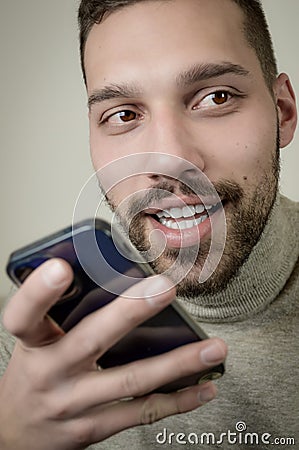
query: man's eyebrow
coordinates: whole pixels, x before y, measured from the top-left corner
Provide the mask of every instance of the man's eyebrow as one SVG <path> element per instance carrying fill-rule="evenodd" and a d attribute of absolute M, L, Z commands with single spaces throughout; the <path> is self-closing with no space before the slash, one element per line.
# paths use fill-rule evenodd
<path fill-rule="evenodd" d="M 213 78 L 219 77 L 227 74 L 231 74 L 241 76 L 246 76 L 250 75 L 250 72 L 240 65 L 229 62 L 222 62 L 224 63 L 217 64 L 213 63 L 197 64 L 191 67 L 177 76 L 176 80 L 177 84 L 182 87 L 186 87 L 193 84 L 197 82 L 204 81 Z"/>
<path fill-rule="evenodd" d="M 203 81 L 208 79 L 222 76 L 226 74 L 232 74 L 242 76 L 247 76 L 251 73 L 240 65 L 228 62 L 224 62 L 219 64 L 211 63 L 197 64 L 179 74 L 176 78 L 176 82 L 178 86 L 185 87 L 193 84 L 197 82 Z M 141 96 L 141 89 L 136 85 L 130 85 L 125 83 L 123 84 L 111 84 L 103 87 L 92 92 L 88 99 L 88 108 L 90 109 L 93 104 L 100 103 L 107 100 L 122 98 L 135 98 Z"/>
<path fill-rule="evenodd" d="M 88 108 L 90 109 L 93 104 L 102 102 L 106 100 L 121 98 L 134 98 L 140 96 L 140 91 L 137 86 L 130 85 L 126 84 L 112 84 L 103 87 L 92 92 L 88 99 Z"/>

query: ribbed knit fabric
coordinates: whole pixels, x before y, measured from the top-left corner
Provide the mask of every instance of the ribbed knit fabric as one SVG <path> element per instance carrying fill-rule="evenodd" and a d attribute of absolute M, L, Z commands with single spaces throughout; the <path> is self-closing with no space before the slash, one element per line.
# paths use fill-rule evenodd
<path fill-rule="evenodd" d="M 277 296 L 284 286 L 293 270 L 298 258 L 299 250 L 299 212 L 294 213 L 294 205 L 285 198 L 278 195 L 270 216 L 261 238 L 253 250 L 249 258 L 242 267 L 237 275 L 229 284 L 226 289 L 215 295 L 204 295 L 195 299 L 184 300 L 182 303 L 193 316 L 201 321 L 216 322 L 243 320 L 253 314 L 265 309 Z"/>
<path fill-rule="evenodd" d="M 120 433 L 101 443 L 90 446 L 89 449 L 120 450 L 126 447 L 135 450 L 167 448 L 172 449 L 191 448 L 229 450 L 235 448 L 239 450 L 280 449 L 299 449 L 299 374 L 298 368 L 299 346 L 298 332 L 299 326 L 299 205 L 282 197 L 277 201 L 260 240 L 239 273 L 224 291 L 215 296 L 204 296 L 199 299 L 184 302 L 185 306 L 203 327 L 209 335 L 217 335 L 227 342 L 229 350 L 224 377 L 218 381 L 218 395 L 217 399 L 192 412 L 167 418 L 152 425 L 137 427 Z M 0 373 L 4 371 L 13 347 L 13 340 L 4 330 L 0 328 Z"/>

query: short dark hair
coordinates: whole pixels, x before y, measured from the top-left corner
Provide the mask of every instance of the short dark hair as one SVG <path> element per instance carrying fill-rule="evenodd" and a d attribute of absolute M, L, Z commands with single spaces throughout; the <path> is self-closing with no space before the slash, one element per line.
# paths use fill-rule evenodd
<path fill-rule="evenodd" d="M 230 0 L 237 4 L 242 10 L 244 14 L 243 31 L 248 44 L 254 49 L 259 60 L 264 77 L 267 85 L 271 92 L 273 83 L 276 78 L 278 73 L 277 64 L 273 48 L 272 40 L 266 18 L 260 0 Z M 80 48 L 81 64 L 84 80 L 86 84 L 86 77 L 84 63 L 84 56 L 86 41 L 90 31 L 94 24 L 98 24 L 103 20 L 104 16 L 122 8 L 128 6 L 149 0 L 81 0 L 78 14 L 78 18 L 80 35 Z M 169 0 L 155 0 L 158 1 L 171 1 Z"/>

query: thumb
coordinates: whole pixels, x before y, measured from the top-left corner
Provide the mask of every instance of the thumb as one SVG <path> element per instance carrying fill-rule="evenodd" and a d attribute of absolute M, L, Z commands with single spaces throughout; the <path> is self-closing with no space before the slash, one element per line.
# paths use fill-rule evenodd
<path fill-rule="evenodd" d="M 65 291 L 70 284 L 73 278 L 73 273 L 71 268 L 67 262 L 61 259 L 56 258 L 49 260 L 36 269 L 27 279 L 10 301 L 5 309 L 3 317 L 3 325 L 10 333 L 22 341 L 26 346 L 33 347 L 44 345 L 56 339 L 64 333 L 61 329 L 47 314 L 48 310 L 53 306 Z"/>

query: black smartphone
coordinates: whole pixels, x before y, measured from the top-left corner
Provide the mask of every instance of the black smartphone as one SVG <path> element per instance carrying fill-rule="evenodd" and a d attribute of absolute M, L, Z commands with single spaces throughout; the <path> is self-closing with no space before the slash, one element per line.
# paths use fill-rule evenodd
<path fill-rule="evenodd" d="M 118 295 L 132 285 L 153 273 L 148 264 L 141 262 L 136 262 L 137 251 L 128 242 L 126 237 L 119 232 L 112 230 L 111 225 L 101 219 L 88 219 L 20 249 L 11 254 L 7 266 L 7 273 L 16 285 L 20 286 L 33 270 L 50 258 L 57 257 L 65 259 L 72 267 L 74 274 L 74 279 L 71 285 L 56 304 L 47 312 L 66 333 L 83 318 L 113 300 Z M 107 368 L 125 364 L 137 360 L 161 354 L 183 345 L 209 338 L 206 334 L 181 306 L 175 299 L 171 304 L 158 314 L 143 323 L 129 333 L 103 355 L 97 362 L 100 367 Z M 199 373 L 160 387 L 156 392 L 169 392 L 181 389 L 190 385 L 221 377 L 224 372 L 224 365 L 220 364 L 215 367 Z"/>

